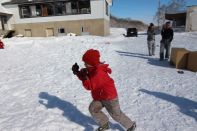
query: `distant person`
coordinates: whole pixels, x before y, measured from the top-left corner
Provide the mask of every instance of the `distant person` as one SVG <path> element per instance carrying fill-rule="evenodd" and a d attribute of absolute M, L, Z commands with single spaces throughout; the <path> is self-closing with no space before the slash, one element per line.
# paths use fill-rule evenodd
<path fill-rule="evenodd" d="M 112 72 L 108 64 L 104 64 L 100 62 L 100 54 L 98 50 L 91 49 L 86 51 L 82 58 L 84 62 L 86 68 L 81 68 L 83 69 L 79 70 L 79 67 L 76 62 L 72 67 L 73 74 L 77 76 L 82 82 L 85 89 L 90 90 L 92 95 L 93 100 L 89 106 L 89 111 L 92 116 L 100 126 L 96 131 L 103 131 L 109 129 L 109 119 L 107 115 L 103 112 L 101 111 L 104 107 L 110 115 L 114 120 L 118 122 L 129 131 L 133 131 L 136 127 L 136 125 L 134 121 L 132 121 L 121 111 L 117 92 L 114 82 L 114 80 L 108 75 Z"/>
<path fill-rule="evenodd" d="M 148 50 L 149 56 L 155 55 L 155 30 L 154 25 L 155 24 L 151 23 L 150 24 L 147 31 L 147 38 Z"/>
<path fill-rule="evenodd" d="M 170 22 L 166 22 L 161 31 L 162 41 L 161 39 L 160 46 L 160 61 L 164 60 L 164 56 L 165 54 L 165 59 L 167 59 L 168 61 L 170 54 L 171 43 L 173 39 L 174 33 L 171 27 Z M 166 50 L 165 53 L 164 55 L 164 50 Z"/>

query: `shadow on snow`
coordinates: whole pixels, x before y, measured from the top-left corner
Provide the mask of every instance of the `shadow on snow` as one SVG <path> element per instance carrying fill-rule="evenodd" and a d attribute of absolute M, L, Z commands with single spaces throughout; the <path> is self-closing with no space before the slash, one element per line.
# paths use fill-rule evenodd
<path fill-rule="evenodd" d="M 84 127 L 86 129 L 83 131 L 92 131 L 94 130 L 93 125 L 97 125 L 96 123 L 91 117 L 87 116 L 80 112 L 80 110 L 76 108 L 73 104 L 67 101 L 62 100 L 59 98 L 53 95 L 51 95 L 46 92 L 40 92 L 39 97 L 41 100 L 39 100 L 39 103 L 43 105 L 47 108 L 57 108 L 63 111 L 63 116 L 70 120 L 71 121 L 76 123 Z M 110 128 L 112 129 L 116 129 L 122 131 L 124 131 L 122 127 L 118 124 L 114 124 L 110 123 Z M 45 102 L 43 100 L 47 100 L 47 103 L 43 103 Z"/>
<path fill-rule="evenodd" d="M 159 61 L 159 59 L 155 58 L 151 58 L 151 56 L 143 54 L 138 53 L 134 53 L 121 51 L 115 51 L 121 56 L 135 57 L 139 58 L 146 59 L 149 61 L 147 63 L 152 65 L 164 67 L 172 68 L 174 66 L 171 66 L 167 60 Z"/>
<path fill-rule="evenodd" d="M 180 111 L 180 112 L 193 118 L 197 121 L 197 112 L 194 111 L 197 109 L 197 102 L 181 97 L 175 96 L 170 95 L 165 93 L 159 92 L 150 91 L 143 89 L 138 90 L 147 94 L 152 95 L 156 97 L 172 103 L 173 103 L 179 107 Z"/>

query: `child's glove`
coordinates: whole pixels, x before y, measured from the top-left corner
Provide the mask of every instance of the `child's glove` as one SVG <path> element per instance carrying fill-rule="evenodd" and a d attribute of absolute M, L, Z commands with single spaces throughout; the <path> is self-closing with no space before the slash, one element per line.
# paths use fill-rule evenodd
<path fill-rule="evenodd" d="M 79 73 L 79 67 L 77 63 L 75 63 L 72 67 L 73 74 L 76 75 Z"/>
<path fill-rule="evenodd" d="M 77 73 L 78 77 L 82 80 L 84 80 L 88 79 L 88 72 L 87 68 L 82 68 L 78 74 Z"/>

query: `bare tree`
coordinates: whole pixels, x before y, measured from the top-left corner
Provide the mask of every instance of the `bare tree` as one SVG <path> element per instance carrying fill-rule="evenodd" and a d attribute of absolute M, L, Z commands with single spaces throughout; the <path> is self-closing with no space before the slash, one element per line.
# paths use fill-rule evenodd
<path fill-rule="evenodd" d="M 160 0 L 159 1 L 158 8 L 156 13 L 154 17 L 154 18 L 157 22 L 158 26 L 159 27 L 164 24 L 165 20 L 165 19 L 166 5 L 164 4 L 161 5 Z"/>
<path fill-rule="evenodd" d="M 157 22 L 158 26 L 159 27 L 164 24 L 165 20 L 165 13 L 176 13 L 181 11 L 185 9 L 186 7 L 186 1 L 184 0 L 171 0 L 167 5 L 163 4 L 161 6 L 160 0 L 159 1 L 158 8 L 156 13 L 154 17 L 154 18 Z"/>
<path fill-rule="evenodd" d="M 175 13 L 185 10 L 186 6 L 186 1 L 184 0 L 171 0 L 171 2 L 167 5 L 166 10 L 167 13 Z"/>

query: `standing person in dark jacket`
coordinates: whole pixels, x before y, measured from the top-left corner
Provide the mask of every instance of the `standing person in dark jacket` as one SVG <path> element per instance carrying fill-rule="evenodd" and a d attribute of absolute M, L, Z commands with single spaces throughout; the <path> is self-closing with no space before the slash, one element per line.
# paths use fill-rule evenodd
<path fill-rule="evenodd" d="M 147 38 L 148 50 L 149 56 L 155 55 L 155 33 L 154 24 L 152 23 L 151 22 L 149 28 L 148 26 L 147 34 Z"/>
<path fill-rule="evenodd" d="M 161 31 L 162 41 L 161 39 L 160 50 L 160 60 L 162 61 L 164 58 L 164 49 L 166 49 L 165 58 L 165 59 L 169 59 L 170 54 L 171 42 L 173 39 L 174 32 L 173 31 L 170 25 L 170 22 L 166 22 L 166 23 L 163 27 Z"/>
<path fill-rule="evenodd" d="M 111 116 L 112 118 L 118 122 L 129 131 L 134 131 L 136 125 L 134 121 L 132 121 L 121 111 L 119 103 L 118 96 L 114 82 L 114 80 L 108 75 L 112 72 L 108 64 L 104 64 L 100 62 L 100 54 L 98 50 L 91 49 L 86 51 L 82 58 L 83 62 L 84 60 L 85 66 L 87 68 L 83 68 L 79 71 L 79 67 L 76 62 L 72 67 L 73 74 L 77 75 L 80 80 L 81 80 L 83 85 L 85 89 L 90 90 L 92 95 L 93 100 L 90 105 L 89 107 L 89 111 L 93 118 L 97 121 L 100 126 L 96 131 L 103 131 L 109 129 L 109 119 L 107 115 L 103 112 L 102 111 L 103 108 L 105 108 Z"/>

